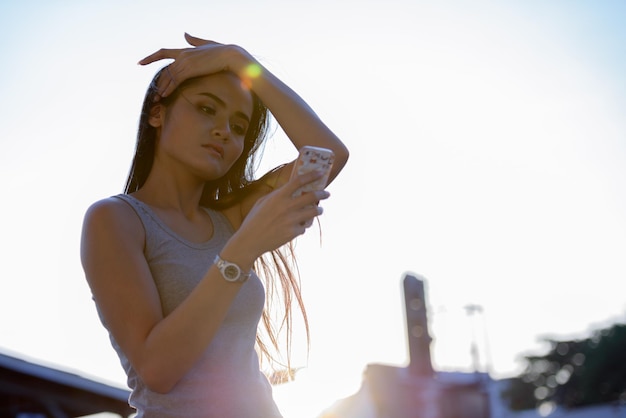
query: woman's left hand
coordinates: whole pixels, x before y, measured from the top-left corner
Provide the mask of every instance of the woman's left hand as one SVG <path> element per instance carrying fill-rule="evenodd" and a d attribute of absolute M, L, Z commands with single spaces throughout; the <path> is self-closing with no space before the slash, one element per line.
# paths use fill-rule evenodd
<path fill-rule="evenodd" d="M 212 74 L 224 71 L 230 71 L 240 76 L 245 68 L 254 61 L 251 55 L 241 47 L 234 45 L 227 45 L 216 42 L 195 37 L 185 33 L 185 39 L 193 48 L 171 49 L 163 48 L 146 57 L 139 61 L 139 65 L 146 65 L 164 59 L 174 59 L 174 62 L 167 66 L 158 82 L 158 90 L 161 97 L 166 97 L 174 91 L 177 86 L 187 79 L 199 76 Z"/>

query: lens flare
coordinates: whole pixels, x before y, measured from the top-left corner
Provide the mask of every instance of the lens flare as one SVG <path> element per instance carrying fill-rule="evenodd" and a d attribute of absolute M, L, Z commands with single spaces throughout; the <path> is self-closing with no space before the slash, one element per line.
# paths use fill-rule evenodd
<path fill-rule="evenodd" d="M 243 70 L 242 79 L 243 84 L 246 88 L 250 89 L 252 85 L 252 81 L 260 76 L 262 72 L 261 66 L 255 63 L 251 63 Z"/>
<path fill-rule="evenodd" d="M 253 64 L 248 65 L 245 70 L 245 75 L 250 78 L 257 78 L 261 73 L 262 71 L 261 66 L 255 63 L 251 63 Z"/>

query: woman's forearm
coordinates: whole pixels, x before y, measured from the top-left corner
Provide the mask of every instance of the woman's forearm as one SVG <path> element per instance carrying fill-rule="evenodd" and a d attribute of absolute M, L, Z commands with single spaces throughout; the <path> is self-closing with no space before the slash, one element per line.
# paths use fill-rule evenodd
<path fill-rule="evenodd" d="M 258 66 L 256 71 L 243 70 L 243 79 L 259 97 L 268 108 L 296 148 L 300 149 L 302 146 L 309 145 L 331 149 L 335 154 L 335 163 L 331 179 L 335 176 L 346 163 L 349 153 L 345 145 L 317 115 L 313 110 L 298 94 L 269 71 L 257 63 L 252 63 L 244 67 Z"/>

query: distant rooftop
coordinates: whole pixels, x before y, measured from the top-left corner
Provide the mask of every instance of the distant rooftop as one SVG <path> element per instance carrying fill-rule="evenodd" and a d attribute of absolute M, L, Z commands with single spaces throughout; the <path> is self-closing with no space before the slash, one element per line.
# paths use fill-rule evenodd
<path fill-rule="evenodd" d="M 0 351 L 0 417 L 15 417 L 25 413 L 35 416 L 62 418 L 67 417 L 78 417 L 105 412 L 113 413 L 127 418 L 134 410 L 128 404 L 129 391 L 124 389 L 93 380 L 82 376 L 11 355 Z"/>

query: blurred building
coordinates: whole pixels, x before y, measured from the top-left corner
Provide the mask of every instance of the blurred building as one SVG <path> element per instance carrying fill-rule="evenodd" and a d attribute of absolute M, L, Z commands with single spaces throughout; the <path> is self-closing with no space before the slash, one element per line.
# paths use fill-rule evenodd
<path fill-rule="evenodd" d="M 405 368 L 374 364 L 369 364 L 364 375 L 364 384 L 367 388 L 375 418 L 491 418 L 490 398 L 488 390 L 489 378 L 483 373 L 444 373 L 438 372 L 427 378 L 411 375 L 410 370 Z"/>
<path fill-rule="evenodd" d="M 491 418 L 490 398 L 488 391 L 490 379 L 486 373 L 447 373 L 435 372 L 432 367 L 430 349 L 432 339 L 429 333 L 427 317 L 427 306 L 423 280 L 411 275 L 406 275 L 403 282 L 404 290 L 407 330 L 410 360 L 408 367 L 404 368 L 372 364 L 367 367 L 364 376 L 377 417 L 394 418 Z"/>
<path fill-rule="evenodd" d="M 134 410 L 128 404 L 129 391 L 99 382 L 71 373 L 18 358 L 0 352 L 0 418 L 60 418 L 81 417 L 106 412 L 127 418 Z"/>
<path fill-rule="evenodd" d="M 321 415 L 322 418 L 492 418 L 500 415 L 492 415 L 493 409 L 498 409 L 498 405 L 492 405 L 493 396 L 489 393 L 495 386 L 487 373 L 450 373 L 436 372 L 432 367 L 430 350 L 431 340 L 428 328 L 426 299 L 423 280 L 408 274 L 403 281 L 405 298 L 406 320 L 410 360 L 408 367 L 399 367 L 377 364 L 368 365 L 364 374 L 362 386 L 357 394 L 339 402 Z"/>

